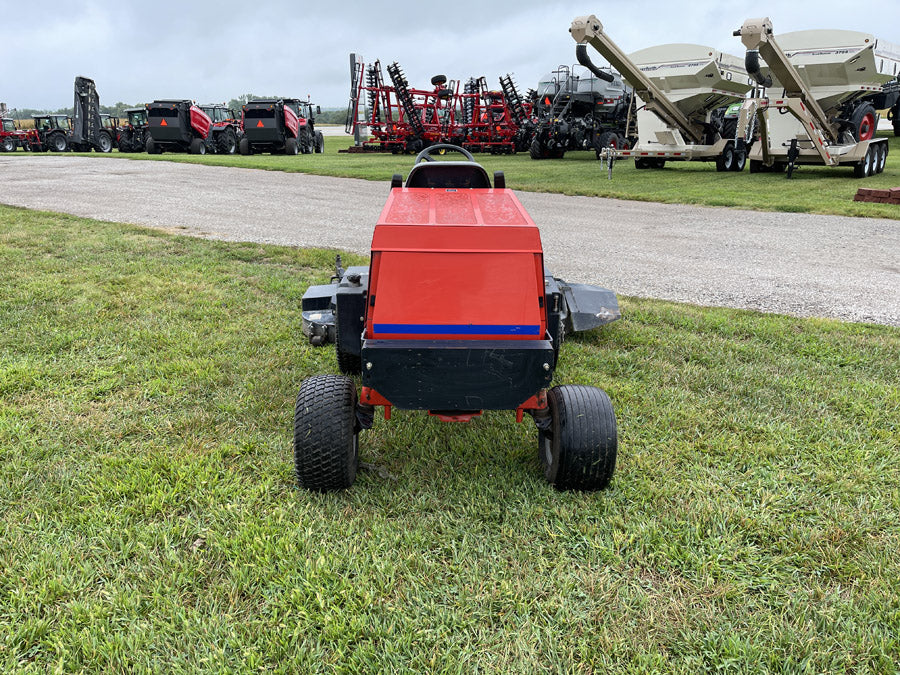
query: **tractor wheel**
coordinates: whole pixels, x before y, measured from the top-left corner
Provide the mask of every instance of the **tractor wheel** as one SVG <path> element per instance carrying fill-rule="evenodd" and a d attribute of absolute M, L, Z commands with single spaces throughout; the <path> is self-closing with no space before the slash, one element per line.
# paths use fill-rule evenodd
<path fill-rule="evenodd" d="M 548 393 L 551 420 L 550 429 L 539 431 L 538 452 L 548 482 L 560 490 L 596 490 L 604 488 L 609 482 L 614 472 L 617 452 L 617 440 L 616 421 L 612 405 L 606 393 L 598 388 L 580 385 L 566 385 L 552 388 Z"/>
<path fill-rule="evenodd" d="M 249 141 L 246 137 L 242 138 L 239 144 L 239 151 L 241 155 L 252 155 L 252 149 Z"/>
<path fill-rule="evenodd" d="M 596 136 L 595 149 L 598 150 L 604 150 L 611 146 L 617 150 L 620 146 L 620 140 L 617 134 L 611 131 L 606 131 Z"/>
<path fill-rule="evenodd" d="M 857 141 L 862 141 L 869 140 L 874 137 L 876 130 L 876 113 L 873 105 L 869 103 L 865 103 L 857 106 L 850 118 L 851 130 Z"/>
<path fill-rule="evenodd" d="M 4 152 L 14 152 L 16 148 L 16 144 L 13 137 L 8 136 L 3 139 L 0 149 Z"/>
<path fill-rule="evenodd" d="M 296 139 L 288 138 L 285 143 L 284 152 L 287 155 L 297 155 L 299 151 L 298 143 Z"/>
<path fill-rule="evenodd" d="M 355 386 L 351 378 L 345 376 L 319 375 L 307 379 L 302 383 L 296 400 L 294 420 L 294 452 L 295 474 L 300 486 L 311 490 L 322 491 L 338 490 L 349 488 L 355 480 L 358 466 L 358 436 L 356 418 L 357 399 Z"/>
<path fill-rule="evenodd" d="M 237 146 L 237 141 L 235 133 L 232 129 L 228 128 L 224 132 L 220 134 L 216 142 L 217 153 L 230 155 L 235 154 Z"/>
<path fill-rule="evenodd" d="M 66 137 L 60 133 L 55 133 L 50 136 L 47 143 L 49 149 L 55 152 L 64 152 L 68 150 L 68 143 Z"/>
<path fill-rule="evenodd" d="M 205 142 L 200 138 L 195 138 L 191 141 L 189 150 L 190 154 L 205 155 L 207 150 Z"/>
<path fill-rule="evenodd" d="M 534 160 L 544 159 L 545 155 L 541 144 L 539 140 L 536 139 L 532 141 L 529 150 L 530 158 Z"/>
<path fill-rule="evenodd" d="M 320 132 L 317 131 L 315 135 L 315 152 L 320 154 L 324 153 L 324 135 Z"/>
<path fill-rule="evenodd" d="M 97 139 L 97 150 L 102 153 L 109 153 L 112 151 L 113 145 L 112 139 L 109 133 L 105 132 L 99 132 Z"/>

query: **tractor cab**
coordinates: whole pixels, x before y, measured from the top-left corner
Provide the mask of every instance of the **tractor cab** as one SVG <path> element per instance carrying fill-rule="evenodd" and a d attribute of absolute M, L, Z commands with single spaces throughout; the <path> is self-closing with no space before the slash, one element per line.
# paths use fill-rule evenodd
<path fill-rule="evenodd" d="M 132 108 L 125 111 L 127 115 L 128 123 L 134 128 L 147 126 L 148 121 L 146 108 Z"/>
<path fill-rule="evenodd" d="M 18 130 L 14 120 L 11 118 L 2 118 L 2 130 L 5 132 L 12 132 Z"/>
<path fill-rule="evenodd" d="M 42 132 L 56 130 L 61 130 L 67 132 L 71 130 L 71 119 L 66 115 L 62 115 L 57 114 L 53 115 L 33 115 L 35 129 Z"/>

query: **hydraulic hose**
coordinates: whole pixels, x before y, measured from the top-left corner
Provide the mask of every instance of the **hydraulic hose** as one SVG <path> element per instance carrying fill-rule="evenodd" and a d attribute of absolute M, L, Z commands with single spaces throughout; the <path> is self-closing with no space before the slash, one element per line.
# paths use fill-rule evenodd
<path fill-rule="evenodd" d="M 578 44 L 576 47 L 576 57 L 579 63 L 586 68 L 597 77 L 606 82 L 613 82 L 615 78 L 612 74 L 601 70 L 593 64 L 588 54 L 586 44 Z"/>

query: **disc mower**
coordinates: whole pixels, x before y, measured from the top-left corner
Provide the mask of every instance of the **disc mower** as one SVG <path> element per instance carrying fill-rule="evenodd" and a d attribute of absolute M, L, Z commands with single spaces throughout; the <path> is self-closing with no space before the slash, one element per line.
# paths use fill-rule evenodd
<path fill-rule="evenodd" d="M 372 428 L 377 407 L 389 421 L 392 409 L 423 410 L 443 421 L 466 422 L 488 410 L 513 410 L 519 423 L 528 412 L 538 427 L 538 454 L 548 481 L 558 489 L 596 490 L 605 487 L 613 474 L 617 450 L 616 420 L 607 393 L 591 386 L 550 386 L 565 334 L 599 327 L 620 318 L 615 293 L 595 286 L 566 283 L 545 271 L 539 230 L 498 171 L 492 180 L 466 149 L 443 143 L 421 151 L 404 184 L 399 173 L 393 176 L 390 193 L 373 232 L 370 265 L 342 268 L 339 257 L 332 283 L 308 288 L 302 299 L 303 330 L 315 346 L 334 342 L 340 375 L 317 375 L 304 380 L 297 395 L 294 419 L 294 465 L 299 485 L 319 492 L 351 487 L 358 471 L 359 432 Z M 434 161 L 436 154 L 450 151 L 462 153 L 467 161 Z M 361 376 L 360 393 L 352 376 Z"/>

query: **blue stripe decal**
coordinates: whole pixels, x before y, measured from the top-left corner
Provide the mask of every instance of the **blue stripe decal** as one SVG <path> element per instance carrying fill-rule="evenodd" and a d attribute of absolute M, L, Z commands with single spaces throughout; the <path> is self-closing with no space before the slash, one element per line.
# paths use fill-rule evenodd
<path fill-rule="evenodd" d="M 448 335 L 539 335 L 540 325 L 471 325 L 467 324 L 457 325 L 411 324 L 376 324 L 374 326 L 374 333 L 433 335 L 439 334 Z"/>

